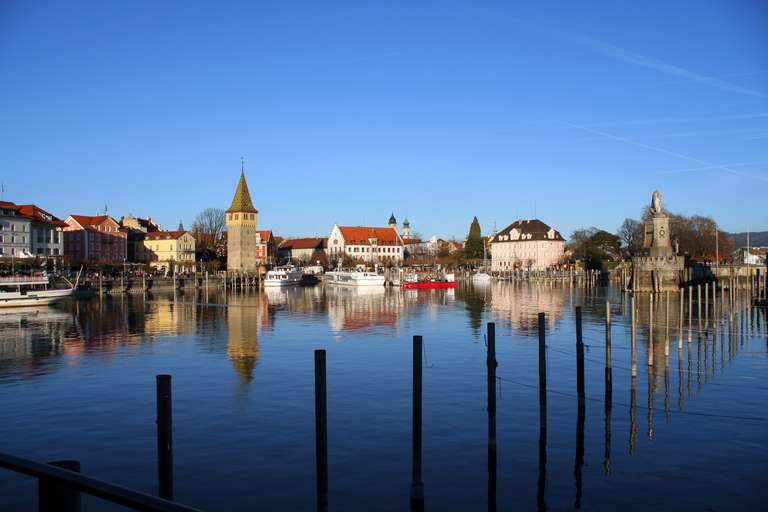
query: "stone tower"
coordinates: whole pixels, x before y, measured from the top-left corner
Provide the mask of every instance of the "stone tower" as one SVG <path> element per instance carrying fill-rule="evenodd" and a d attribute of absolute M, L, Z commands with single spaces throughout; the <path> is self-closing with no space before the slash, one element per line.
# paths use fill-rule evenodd
<path fill-rule="evenodd" d="M 410 239 L 410 224 L 408 219 L 407 218 L 403 221 L 402 228 L 402 238 L 405 239 Z"/>
<path fill-rule="evenodd" d="M 250 196 L 243 169 L 230 207 L 226 212 L 227 240 L 227 270 L 237 272 L 252 273 L 257 271 L 256 248 L 258 235 L 256 229 L 258 212 L 254 207 Z"/>
<path fill-rule="evenodd" d="M 393 213 L 392 213 L 389 219 L 388 223 L 389 227 L 394 228 L 392 229 L 397 229 L 397 222 L 395 217 Z"/>

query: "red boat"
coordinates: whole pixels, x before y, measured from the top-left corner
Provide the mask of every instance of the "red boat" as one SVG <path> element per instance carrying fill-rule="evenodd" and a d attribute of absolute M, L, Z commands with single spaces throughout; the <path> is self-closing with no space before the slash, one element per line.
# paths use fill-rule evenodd
<path fill-rule="evenodd" d="M 451 289 L 456 288 L 456 281 L 417 281 L 415 282 L 405 282 L 402 286 L 407 289 Z"/>

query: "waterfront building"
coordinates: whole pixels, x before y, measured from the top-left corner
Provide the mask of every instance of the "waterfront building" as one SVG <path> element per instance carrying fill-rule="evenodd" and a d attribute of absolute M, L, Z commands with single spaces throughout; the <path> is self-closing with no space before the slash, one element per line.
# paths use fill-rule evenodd
<path fill-rule="evenodd" d="M 766 264 L 768 255 L 768 247 L 742 247 L 733 252 L 733 261 L 735 265 L 744 265 L 761 266 Z"/>
<path fill-rule="evenodd" d="M 70 215 L 64 221 L 67 225 L 64 229 L 64 242 L 65 254 L 73 263 L 77 263 L 89 261 L 107 263 L 125 263 L 127 256 L 127 232 L 121 228 L 117 221 L 108 215 L 91 216 L 81 215 Z"/>
<path fill-rule="evenodd" d="M 544 270 L 560 263 L 565 253 L 565 240 L 558 231 L 537 219 L 517 220 L 490 238 L 491 271 L 507 271 L 521 268 L 531 270 Z"/>
<path fill-rule="evenodd" d="M 306 238 L 289 239 L 283 240 L 278 248 L 279 260 L 282 262 L 290 260 L 296 263 L 309 263 L 314 264 L 318 261 L 323 262 L 327 261 L 326 251 L 327 249 L 327 238 L 312 237 Z"/>
<path fill-rule="evenodd" d="M 181 229 L 174 231 L 161 231 L 146 233 L 143 240 L 141 253 L 146 263 L 151 267 L 157 269 L 173 270 L 175 272 L 195 270 L 195 237 L 180 225 Z"/>
<path fill-rule="evenodd" d="M 130 213 L 120 219 L 120 227 L 127 233 L 127 260 L 130 262 L 142 262 L 146 261 L 146 256 L 143 252 L 145 235 L 148 233 L 155 233 L 161 231 L 161 227 L 153 221 L 152 217 L 144 218 L 135 217 Z"/>
<path fill-rule="evenodd" d="M 63 230 L 67 225 L 58 218 L 34 204 L 20 205 L 10 202 L 0 201 L 0 257 L 61 257 L 64 253 L 64 241 Z"/>
<path fill-rule="evenodd" d="M 252 273 L 257 271 L 257 245 L 259 238 L 256 228 L 258 212 L 253 205 L 243 170 L 241 168 L 241 175 L 230 207 L 226 212 L 227 240 L 227 270 L 237 272 Z"/>
<path fill-rule="evenodd" d="M 404 247 L 403 241 L 397 231 L 395 222 L 393 227 L 394 216 L 391 216 L 389 227 L 344 226 L 334 225 L 329 236 L 327 244 L 329 258 L 332 264 L 345 256 L 368 263 L 397 264 L 403 261 Z"/>
<path fill-rule="evenodd" d="M 258 264 L 274 264 L 277 262 L 278 252 L 278 246 L 271 230 L 257 230 L 256 259 Z"/>

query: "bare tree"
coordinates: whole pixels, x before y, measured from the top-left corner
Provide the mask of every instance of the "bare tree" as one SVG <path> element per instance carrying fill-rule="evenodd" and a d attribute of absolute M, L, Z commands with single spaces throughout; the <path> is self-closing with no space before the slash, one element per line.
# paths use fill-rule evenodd
<path fill-rule="evenodd" d="M 631 254 L 635 253 L 642 248 L 643 240 L 643 224 L 637 220 L 626 218 L 620 227 L 617 233 L 622 243 L 624 249 Z"/>
<path fill-rule="evenodd" d="M 207 208 L 197 215 L 193 225 L 192 230 L 196 239 L 196 245 L 203 250 L 215 248 L 217 244 L 222 238 L 226 223 L 224 210 L 217 208 Z"/>

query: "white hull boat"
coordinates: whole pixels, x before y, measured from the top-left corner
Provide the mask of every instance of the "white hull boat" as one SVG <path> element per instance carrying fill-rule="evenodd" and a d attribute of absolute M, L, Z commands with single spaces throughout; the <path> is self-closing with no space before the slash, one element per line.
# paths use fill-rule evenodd
<path fill-rule="evenodd" d="M 71 297 L 74 293 L 76 284 L 64 289 L 49 289 L 49 279 L 47 274 L 43 273 L 38 275 L 26 276 L 13 276 L 0 278 L 0 308 L 37 306 L 46 305 Z"/>
<path fill-rule="evenodd" d="M 288 266 L 286 267 L 279 267 L 267 272 L 264 282 L 264 287 L 284 287 L 297 285 L 301 282 L 303 275 L 302 271 L 292 266 Z"/>
<path fill-rule="evenodd" d="M 334 271 L 326 273 L 326 282 L 337 285 L 361 287 L 376 286 L 383 286 L 385 282 L 385 277 L 377 273 L 364 271 Z"/>

